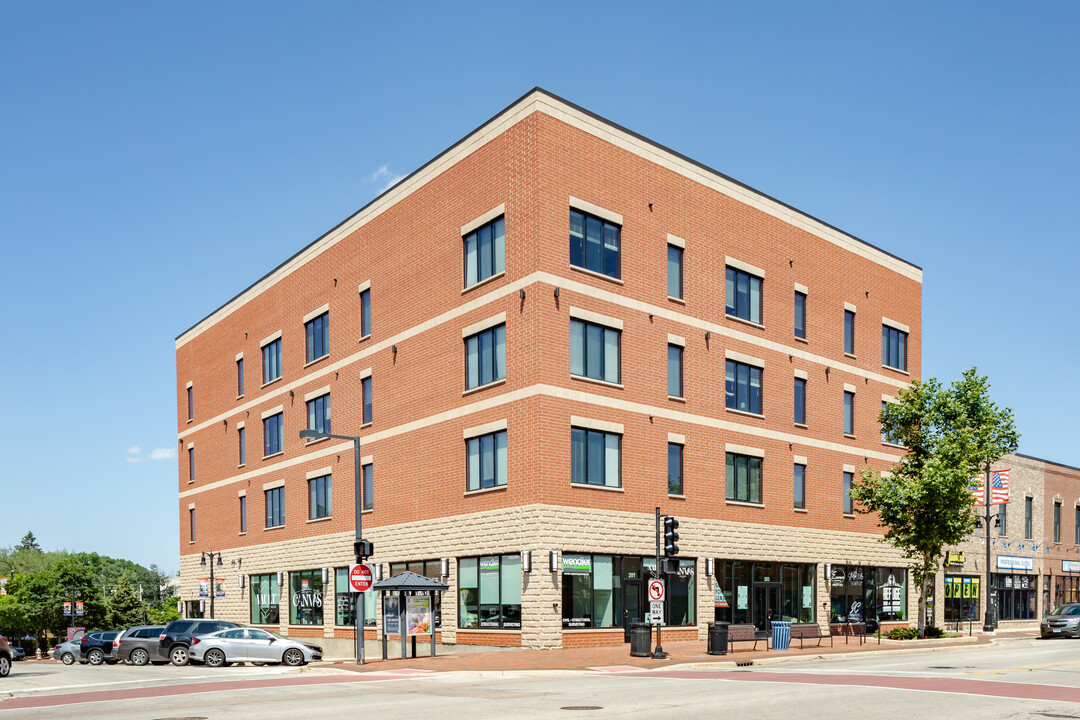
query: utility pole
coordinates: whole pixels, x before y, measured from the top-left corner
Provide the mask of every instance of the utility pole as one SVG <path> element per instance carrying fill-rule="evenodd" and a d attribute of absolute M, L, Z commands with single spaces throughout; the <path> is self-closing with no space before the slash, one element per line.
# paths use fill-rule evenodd
<path fill-rule="evenodd" d="M 661 518 L 660 509 L 657 505 L 655 512 L 656 538 L 656 563 L 654 577 L 659 580 L 662 579 L 661 572 Z M 653 659 L 662 659 L 667 657 L 667 654 L 663 651 L 661 643 L 661 622 L 656 625 L 656 647 L 652 656 Z"/>

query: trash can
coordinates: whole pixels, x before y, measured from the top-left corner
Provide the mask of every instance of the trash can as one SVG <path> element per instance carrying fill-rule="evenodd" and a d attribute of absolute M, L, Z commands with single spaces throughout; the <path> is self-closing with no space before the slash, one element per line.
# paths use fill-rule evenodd
<path fill-rule="evenodd" d="M 728 622 L 709 622 L 707 645 L 707 654 L 714 655 L 726 655 L 728 650 Z"/>
<path fill-rule="evenodd" d="M 651 642 L 651 627 L 644 623 L 630 623 L 630 655 L 637 657 L 648 657 L 652 655 Z"/>
<path fill-rule="evenodd" d="M 789 647 L 791 632 L 791 621 L 773 621 L 772 623 L 772 649 L 779 651 L 787 651 Z"/>

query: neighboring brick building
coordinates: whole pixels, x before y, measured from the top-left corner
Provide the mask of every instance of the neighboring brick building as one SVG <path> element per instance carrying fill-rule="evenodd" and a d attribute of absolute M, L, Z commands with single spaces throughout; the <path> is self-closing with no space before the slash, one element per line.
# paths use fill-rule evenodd
<path fill-rule="evenodd" d="M 877 420 L 881 405 L 921 372 L 921 269 L 580 108 L 536 88 L 176 338 L 182 596 L 197 613 L 201 551 L 223 552 L 224 597 L 217 599 L 217 617 L 268 624 L 292 635 L 338 638 L 347 649 L 352 619 L 339 601 L 340 571 L 353 559 L 353 444 L 330 439 L 306 445 L 297 431 L 332 421 L 334 433 L 363 437 L 365 531 L 387 576 L 405 567 L 435 576 L 448 558 L 440 640 L 451 643 L 561 647 L 622 642 L 621 623 L 648 610 L 642 583 L 654 553 L 654 507 L 681 520 L 681 570 L 669 578 L 666 638 L 703 637 L 707 622 L 719 617 L 765 625 L 769 614 L 820 623 L 878 616 L 906 624 L 915 606 L 900 552 L 882 543 L 873 518 L 845 512 L 845 474 L 897 462 L 901 449 L 882 441 Z M 522 551 L 531 552 L 532 571 L 522 572 Z"/>

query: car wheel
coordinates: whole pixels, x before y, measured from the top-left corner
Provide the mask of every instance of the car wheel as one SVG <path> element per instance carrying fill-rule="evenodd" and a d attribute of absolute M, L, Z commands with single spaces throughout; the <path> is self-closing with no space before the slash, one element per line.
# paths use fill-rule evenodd
<path fill-rule="evenodd" d="M 64 665 L 72 665 L 75 661 L 73 654 L 69 652 L 64 652 L 61 657 L 61 660 Z"/>
<path fill-rule="evenodd" d="M 149 661 L 149 654 L 145 649 L 137 648 L 130 653 L 129 659 L 133 665 L 140 666 L 146 665 Z"/>
<path fill-rule="evenodd" d="M 87 657 L 88 662 L 93 666 L 97 666 L 102 664 L 104 660 L 104 653 L 99 649 L 96 648 L 89 651 Z"/>
<path fill-rule="evenodd" d="M 5 655 L 0 655 L 0 679 L 8 676 L 10 672 L 11 668 L 11 660 Z"/>
<path fill-rule="evenodd" d="M 225 663 L 225 654 L 219 649 L 209 649 L 204 655 L 204 663 L 210 667 L 222 667 Z"/>
<path fill-rule="evenodd" d="M 304 662 L 304 658 L 303 654 L 299 649 L 292 648 L 285 651 L 283 655 L 283 663 L 290 666 L 301 666 Z"/>
<path fill-rule="evenodd" d="M 189 661 L 188 654 L 188 650 L 186 646 L 179 645 L 174 647 L 170 650 L 170 660 L 174 666 L 183 666 L 187 665 Z"/>

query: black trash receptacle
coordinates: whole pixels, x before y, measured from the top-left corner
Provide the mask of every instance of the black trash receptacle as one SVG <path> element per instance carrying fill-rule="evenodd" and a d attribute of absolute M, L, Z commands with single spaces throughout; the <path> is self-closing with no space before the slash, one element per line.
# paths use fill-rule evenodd
<path fill-rule="evenodd" d="M 637 657 L 648 657 L 652 655 L 651 644 L 651 627 L 644 623 L 630 623 L 630 655 Z"/>
<path fill-rule="evenodd" d="M 728 622 L 709 622 L 707 646 L 707 654 L 716 655 L 726 655 L 728 650 Z"/>

